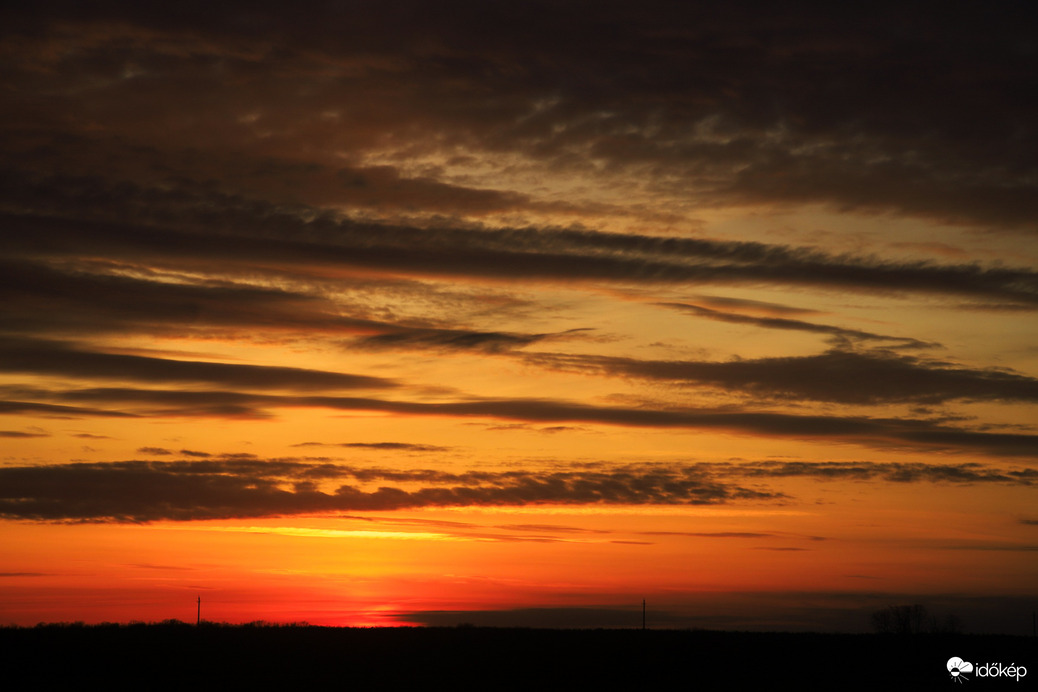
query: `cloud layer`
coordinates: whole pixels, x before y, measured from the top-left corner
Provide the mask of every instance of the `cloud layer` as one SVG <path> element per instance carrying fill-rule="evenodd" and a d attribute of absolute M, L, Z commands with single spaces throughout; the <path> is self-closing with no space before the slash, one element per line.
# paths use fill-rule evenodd
<path fill-rule="evenodd" d="M 371 1 L 317 9 L 302 16 L 230 3 L 217 10 L 186 7 L 174 18 L 119 2 L 83 11 L 66 6 L 62 23 L 24 8 L 9 15 L 7 53 L 20 58 L 6 78 L 22 97 L 8 104 L 12 134 L 34 133 L 10 150 L 9 161 L 32 150 L 28 166 L 52 163 L 63 147 L 87 153 L 108 137 L 109 164 L 115 174 L 174 177 L 200 158 L 194 147 L 213 148 L 210 168 L 230 167 L 236 148 L 259 137 L 264 157 L 232 168 L 239 186 L 269 192 L 272 172 L 290 177 L 292 194 L 325 204 L 331 197 L 378 209 L 414 200 L 424 208 L 471 213 L 539 204 L 527 193 L 493 190 L 410 171 L 388 162 L 307 165 L 291 159 L 292 147 L 315 142 L 355 155 L 386 146 L 422 153 L 439 148 L 465 153 L 514 154 L 570 172 L 620 168 L 644 171 L 653 191 L 691 190 L 703 204 L 819 202 L 846 208 L 891 211 L 974 225 L 1034 228 L 1033 172 L 1035 51 L 1029 49 L 1035 10 L 1024 4 L 978 8 L 968 2 L 876 7 L 872 13 L 712 4 L 691 7 L 653 1 L 637 7 L 617 2 L 489 7 L 462 0 L 435 9 L 410 1 L 391 10 Z M 182 147 L 167 169 L 147 165 L 161 144 Z M 165 119 L 165 141 L 132 146 Z M 188 175 L 184 183 L 219 188 L 222 176 Z M 85 111 L 106 127 L 93 131 L 67 114 Z M 167 108 L 179 98 L 190 98 L 192 116 Z M 391 140 L 391 132 L 409 134 L 403 142 Z M 158 100 L 156 85 L 170 87 Z"/>
<path fill-rule="evenodd" d="M 538 353 L 526 356 L 526 360 L 544 366 L 595 374 L 641 378 L 715 387 L 729 391 L 739 391 L 758 396 L 855 404 L 874 404 L 896 402 L 940 403 L 962 399 L 971 400 L 1038 403 L 1038 379 L 996 368 L 970 369 L 943 362 L 883 351 L 858 351 L 834 349 L 818 355 L 718 362 L 692 361 L 648 361 L 625 358 Z"/>
<path fill-rule="evenodd" d="M 707 505 L 740 502 L 783 502 L 790 496 L 761 482 L 770 479 L 799 477 L 830 481 L 843 480 L 906 483 L 992 484 L 1030 486 L 1038 482 L 1038 470 L 1024 468 L 994 469 L 975 464 L 942 465 L 857 462 L 790 462 L 704 463 L 587 468 L 580 470 L 463 471 L 449 472 L 433 469 L 368 468 L 314 461 L 221 457 L 197 460 L 210 454 L 181 451 L 186 460 L 80 463 L 0 468 L 0 516 L 11 519 L 128 522 L 241 518 L 337 512 L 386 511 L 427 507 L 563 505 Z M 684 532 L 688 536 L 726 538 L 741 537 L 765 538 L 769 533 Z M 539 530 L 557 532 L 561 528 L 540 526 Z M 639 535 L 658 535 L 650 530 Z"/>

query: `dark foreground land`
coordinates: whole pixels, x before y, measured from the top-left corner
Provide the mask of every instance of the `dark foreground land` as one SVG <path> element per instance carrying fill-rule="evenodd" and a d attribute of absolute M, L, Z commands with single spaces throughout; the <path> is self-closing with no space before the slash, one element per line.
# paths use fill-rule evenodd
<path fill-rule="evenodd" d="M 331 628 L 300 626 L 134 624 L 87 626 L 66 625 L 0 629 L 0 689 L 173 689 L 348 690 L 425 689 L 431 686 L 478 690 L 527 689 L 739 690 L 781 688 L 832 690 L 961 690 L 945 669 L 953 655 L 975 663 L 996 662 L 1028 668 L 1023 679 L 969 677 L 967 690 L 1038 690 L 1038 638 L 964 635 L 843 635 L 654 630 L 556 630 L 477 628 Z"/>

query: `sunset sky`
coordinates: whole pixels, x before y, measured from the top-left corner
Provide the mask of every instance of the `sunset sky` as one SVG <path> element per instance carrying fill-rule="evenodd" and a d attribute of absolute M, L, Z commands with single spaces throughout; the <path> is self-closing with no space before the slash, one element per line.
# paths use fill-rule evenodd
<path fill-rule="evenodd" d="M 914 602 L 960 618 L 966 631 L 1030 633 L 1038 596 L 1038 25 L 1031 2 L 868 4 L 868 14 L 837 3 L 345 2 L 312 3 L 13 3 L 0 17 L 0 625 L 196 618 L 233 622 L 266 621 L 345 625 L 497 624 L 640 627 L 642 598 L 652 627 L 863 631 L 877 608 Z"/>

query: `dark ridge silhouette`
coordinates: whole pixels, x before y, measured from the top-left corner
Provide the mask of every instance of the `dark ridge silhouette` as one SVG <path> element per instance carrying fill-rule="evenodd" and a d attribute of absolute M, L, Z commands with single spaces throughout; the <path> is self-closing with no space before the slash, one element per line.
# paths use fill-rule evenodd
<path fill-rule="evenodd" d="M 0 646 L 5 664 L 5 689 L 60 689 L 93 681 L 110 689 L 249 689 L 426 689 L 438 683 L 456 689 L 590 689 L 598 685 L 612 689 L 752 689 L 772 687 L 778 679 L 797 689 L 875 690 L 880 679 L 884 690 L 937 689 L 949 683 L 946 662 L 951 658 L 1026 666 L 1029 676 L 1038 676 L 1034 637 L 929 634 L 918 636 L 765 633 L 636 629 L 556 630 L 467 626 L 435 628 L 345 628 L 255 623 L 231 626 L 202 621 L 200 627 L 170 619 L 158 624 L 42 625 L 32 628 L 0 628 Z"/>

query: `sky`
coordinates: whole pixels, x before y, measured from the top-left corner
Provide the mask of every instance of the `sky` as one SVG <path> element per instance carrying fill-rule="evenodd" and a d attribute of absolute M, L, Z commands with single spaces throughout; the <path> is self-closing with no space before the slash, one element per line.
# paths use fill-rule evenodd
<path fill-rule="evenodd" d="M 974 632 L 1030 633 L 1038 575 L 1038 22 L 1029 2 L 824 5 L 647 2 L 518 2 L 130 3 L 12 3 L 1 10 L 0 69 L 0 623 L 195 620 L 252 621 L 350 625 L 640 626 L 644 600 L 650 627 L 865 631 L 875 609 L 916 602 Z"/>

